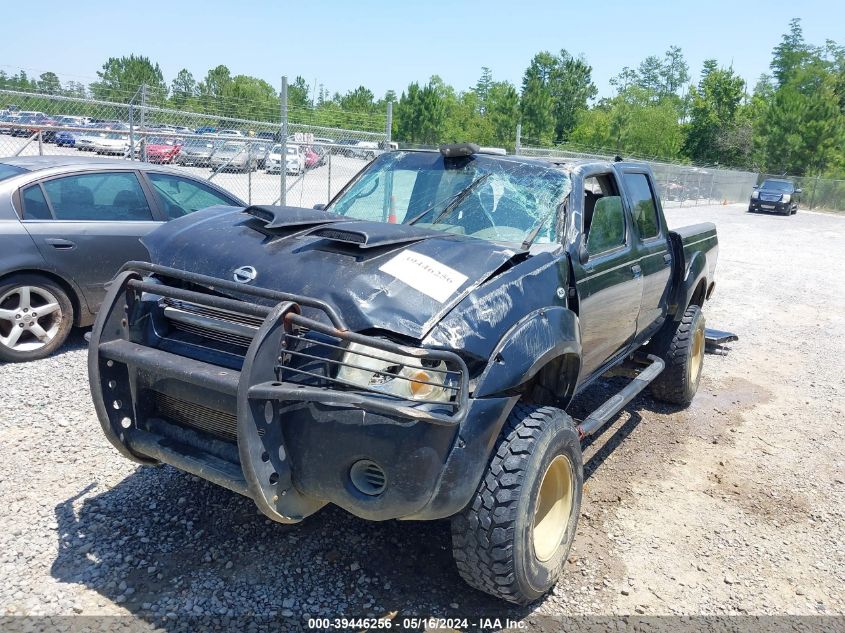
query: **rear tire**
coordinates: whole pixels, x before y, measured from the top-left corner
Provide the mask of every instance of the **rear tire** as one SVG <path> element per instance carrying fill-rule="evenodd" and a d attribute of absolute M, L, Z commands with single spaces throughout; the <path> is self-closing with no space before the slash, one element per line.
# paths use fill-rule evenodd
<path fill-rule="evenodd" d="M 478 489 L 467 507 L 452 519 L 453 553 L 459 573 L 468 584 L 491 595 L 523 606 L 535 601 L 552 588 L 557 581 L 575 535 L 583 488 L 583 468 L 579 435 L 571 418 L 560 409 L 517 404 L 509 416 Z"/>
<path fill-rule="evenodd" d="M 692 304 L 685 312 L 666 350 L 661 354 L 666 364 L 664 371 L 650 384 L 650 391 L 655 399 L 682 406 L 688 406 L 694 397 L 700 382 L 705 346 L 705 319 L 700 307 Z"/>
<path fill-rule="evenodd" d="M 11 275 L 0 283 L 0 360 L 10 362 L 24 362 L 43 358 L 50 355 L 63 344 L 72 328 L 74 317 L 72 304 L 63 288 L 49 279 L 35 275 L 21 275 Z"/>

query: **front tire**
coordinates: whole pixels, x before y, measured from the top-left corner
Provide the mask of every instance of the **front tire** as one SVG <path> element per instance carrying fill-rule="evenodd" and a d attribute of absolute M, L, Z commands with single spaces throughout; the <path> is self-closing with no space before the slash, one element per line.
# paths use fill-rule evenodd
<path fill-rule="evenodd" d="M 451 520 L 453 553 L 459 573 L 468 584 L 491 595 L 523 606 L 537 600 L 557 582 L 573 540 L 580 510 L 583 485 L 583 467 L 579 435 L 571 418 L 560 409 L 517 404 L 502 430 L 498 444 L 476 492 L 468 506 Z"/>
<path fill-rule="evenodd" d="M 682 406 L 689 406 L 696 393 L 700 381 L 705 349 L 705 319 L 700 307 L 692 304 L 686 310 L 667 348 L 661 355 L 665 361 L 666 365 L 663 371 L 650 385 L 650 391 L 655 399 Z"/>
<path fill-rule="evenodd" d="M 72 303 L 63 289 L 51 280 L 35 275 L 13 275 L 0 283 L 0 360 L 10 362 L 24 362 L 43 358 L 51 354 L 64 343 L 72 327 L 74 317 Z"/>

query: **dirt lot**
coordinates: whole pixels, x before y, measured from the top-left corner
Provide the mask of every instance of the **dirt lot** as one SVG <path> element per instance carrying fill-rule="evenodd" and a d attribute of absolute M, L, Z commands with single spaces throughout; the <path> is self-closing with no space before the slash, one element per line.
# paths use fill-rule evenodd
<path fill-rule="evenodd" d="M 726 356 L 707 355 L 702 385 L 693 406 L 684 411 L 671 410 L 642 395 L 585 451 L 587 480 L 578 535 L 562 581 L 552 595 L 528 609 L 510 608 L 464 586 L 451 562 L 448 523 L 365 522 L 330 508 L 295 526 L 276 525 L 261 517 L 251 501 L 170 468 L 141 469 L 119 457 L 102 435 L 89 398 L 81 331 L 56 357 L 27 365 L 0 365 L 0 492 L 5 506 L 0 522 L 0 614 L 133 614 L 148 620 L 158 615 L 210 613 L 222 617 L 255 614 L 282 616 L 298 629 L 309 616 L 398 612 L 402 616 L 481 614 L 536 623 L 545 615 L 590 614 L 844 614 L 845 606 L 845 428 L 842 423 L 845 398 L 845 217 L 801 212 L 792 217 L 747 215 L 741 206 L 678 208 L 668 211 L 670 224 L 716 221 L 721 245 L 716 295 L 706 310 L 708 325 L 736 331 L 741 337 Z M 605 382 L 582 396 L 573 409 L 578 417 L 604 398 L 611 384 Z"/>

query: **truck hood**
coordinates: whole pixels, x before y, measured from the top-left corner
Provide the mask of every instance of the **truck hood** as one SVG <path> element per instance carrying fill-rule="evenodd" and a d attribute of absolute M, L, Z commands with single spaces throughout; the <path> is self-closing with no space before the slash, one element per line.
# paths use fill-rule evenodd
<path fill-rule="evenodd" d="M 166 223 L 142 239 L 155 263 L 232 281 L 236 269 L 249 265 L 258 272 L 250 285 L 317 298 L 331 304 L 353 332 L 378 329 L 419 340 L 471 291 L 492 277 L 519 252 L 509 246 L 412 226 L 353 220 L 320 210 L 285 207 L 250 207 L 245 210 L 228 207 L 215 207 Z"/>

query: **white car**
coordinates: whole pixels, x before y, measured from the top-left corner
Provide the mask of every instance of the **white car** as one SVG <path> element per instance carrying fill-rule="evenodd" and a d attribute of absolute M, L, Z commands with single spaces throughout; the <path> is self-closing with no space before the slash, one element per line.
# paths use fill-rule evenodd
<path fill-rule="evenodd" d="M 379 147 L 377 142 L 371 141 L 360 141 L 351 147 L 351 156 L 358 158 L 363 158 L 371 161 L 379 152 Z"/>
<path fill-rule="evenodd" d="M 302 146 L 287 145 L 286 148 L 285 163 L 286 173 L 290 175 L 301 175 L 305 170 L 305 158 Z M 272 147 L 267 157 L 266 164 L 266 169 L 267 173 L 279 173 L 281 169 L 281 145 L 277 144 Z"/>
<path fill-rule="evenodd" d="M 223 129 L 216 132 L 217 135 L 226 136 L 232 136 L 243 137 L 245 136 L 243 132 L 239 130 L 231 129 Z"/>
<path fill-rule="evenodd" d="M 99 138 L 95 137 L 92 144 L 92 150 L 98 154 L 119 155 L 127 155 L 129 151 L 129 137 L 122 134 L 111 133 Z"/>

